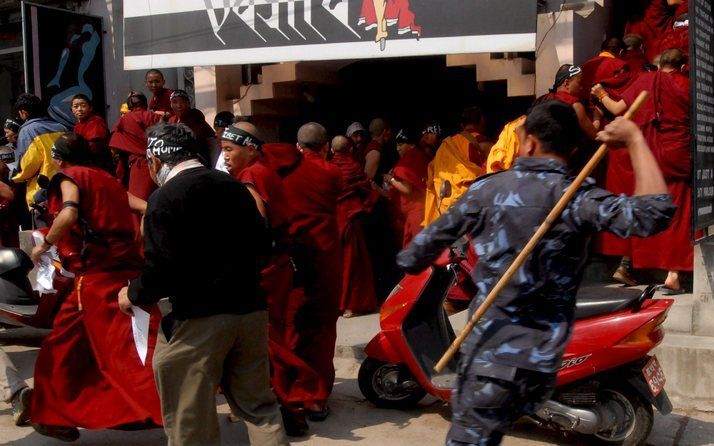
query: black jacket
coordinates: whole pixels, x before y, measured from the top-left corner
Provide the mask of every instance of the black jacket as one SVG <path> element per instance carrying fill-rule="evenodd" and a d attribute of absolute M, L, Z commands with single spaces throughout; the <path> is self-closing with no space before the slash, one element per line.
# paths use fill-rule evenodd
<path fill-rule="evenodd" d="M 146 264 L 140 277 L 130 283 L 129 298 L 136 305 L 147 305 L 168 296 L 173 305 L 173 316 L 179 320 L 218 314 L 244 314 L 266 309 L 265 297 L 260 287 L 260 269 L 271 250 L 266 226 L 249 191 L 228 174 L 203 168 L 195 168 L 181 173 L 153 193 L 149 199 L 144 223 Z"/>

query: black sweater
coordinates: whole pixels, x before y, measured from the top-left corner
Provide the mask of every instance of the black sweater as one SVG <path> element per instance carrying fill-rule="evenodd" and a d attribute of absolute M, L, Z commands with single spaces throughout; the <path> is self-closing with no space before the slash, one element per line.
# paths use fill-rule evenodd
<path fill-rule="evenodd" d="M 249 191 L 228 174 L 203 168 L 195 168 L 181 173 L 156 191 L 149 198 L 145 222 L 145 252 L 146 264 L 140 277 L 130 283 L 129 298 L 136 305 L 148 305 L 166 297 L 173 303 L 173 316 L 180 320 L 218 314 L 245 314 L 266 308 L 265 298 L 260 286 L 260 273 L 262 262 L 269 256 L 270 245 L 266 226 Z"/>

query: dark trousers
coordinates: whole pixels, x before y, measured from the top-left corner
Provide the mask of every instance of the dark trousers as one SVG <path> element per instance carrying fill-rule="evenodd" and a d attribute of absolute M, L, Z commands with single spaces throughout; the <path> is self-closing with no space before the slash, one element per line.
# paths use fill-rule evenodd
<path fill-rule="evenodd" d="M 463 446 L 467 445 L 484 446 L 499 445 L 506 429 L 520 417 L 534 413 L 539 406 L 549 398 L 555 388 L 556 374 L 549 374 L 492 364 L 473 358 L 468 364 L 460 364 L 459 387 L 452 395 L 452 425 L 446 440 L 446 446 Z"/>

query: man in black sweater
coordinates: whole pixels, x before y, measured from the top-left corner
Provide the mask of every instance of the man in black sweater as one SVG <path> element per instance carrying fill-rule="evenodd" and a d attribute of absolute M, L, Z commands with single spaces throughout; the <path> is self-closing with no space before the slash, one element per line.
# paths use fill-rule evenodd
<path fill-rule="evenodd" d="M 198 161 L 195 151 L 195 139 L 186 125 L 161 123 L 149 130 L 147 155 L 151 177 L 160 187 L 149 198 L 145 221 L 145 266 L 141 275 L 120 292 L 119 302 L 121 310 L 131 315 L 131 305 L 148 305 L 168 296 L 173 312 L 163 320 L 153 360 L 154 372 L 161 400 L 163 421 L 170 445 L 221 445 L 215 402 L 216 389 L 221 386 L 233 412 L 247 423 L 251 445 L 288 445 L 278 407 L 269 383 L 268 342 L 268 316 L 265 299 L 259 284 L 261 265 L 269 254 L 270 244 L 266 226 L 249 191 L 227 174 L 207 169 Z M 228 229 L 231 235 L 219 238 L 220 231 Z"/>

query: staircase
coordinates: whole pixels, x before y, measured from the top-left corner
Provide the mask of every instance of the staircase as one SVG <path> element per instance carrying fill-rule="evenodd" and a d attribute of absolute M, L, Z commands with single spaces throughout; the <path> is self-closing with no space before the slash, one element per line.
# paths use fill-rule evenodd
<path fill-rule="evenodd" d="M 507 81 L 507 93 L 509 97 L 524 96 L 533 96 L 535 92 L 535 61 L 526 58 L 518 57 L 511 53 L 499 54 L 480 53 L 476 54 L 447 55 L 447 67 L 476 67 L 477 82 Z"/>
<path fill-rule="evenodd" d="M 318 61 L 314 62 L 287 62 L 262 66 L 262 73 L 258 77 L 258 83 L 243 85 L 240 89 L 240 98 L 236 100 L 234 107 L 234 114 L 245 116 L 296 116 L 298 104 L 306 100 L 306 96 L 309 92 L 308 86 L 316 84 L 322 86 L 337 85 L 339 81 L 338 73 L 341 68 L 347 65 L 352 61 Z"/>

